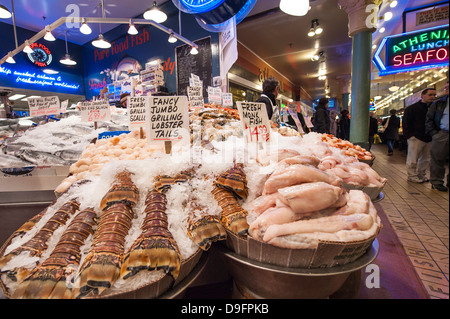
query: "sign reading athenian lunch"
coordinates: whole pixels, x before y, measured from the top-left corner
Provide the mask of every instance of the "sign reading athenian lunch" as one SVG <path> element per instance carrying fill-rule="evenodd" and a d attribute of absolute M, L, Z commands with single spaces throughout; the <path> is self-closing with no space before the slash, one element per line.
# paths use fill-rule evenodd
<path fill-rule="evenodd" d="M 190 106 L 190 107 L 194 109 L 203 108 L 204 106 L 203 89 L 201 86 L 197 86 L 191 87 L 192 86 L 188 87 L 187 88 L 187 93 L 189 98 Z"/>
<path fill-rule="evenodd" d="M 111 121 L 111 112 L 109 103 L 107 101 L 99 100 L 97 101 L 86 101 L 81 103 L 80 108 L 81 114 L 81 118 L 82 122 L 90 122 Z"/>
<path fill-rule="evenodd" d="M 171 96 L 169 97 L 150 97 L 148 100 L 147 112 L 146 114 L 147 132 L 150 138 L 148 139 L 149 143 L 165 141 L 178 141 L 184 138 L 189 131 L 188 100 L 186 96 Z"/>
<path fill-rule="evenodd" d="M 236 101 L 239 113 L 242 126 L 248 142 L 252 143 L 255 142 L 270 142 L 270 132 L 271 128 L 267 113 L 266 107 L 264 103 L 246 102 Z"/>
<path fill-rule="evenodd" d="M 34 98 L 29 98 L 28 101 L 30 112 L 30 116 L 38 116 L 49 115 L 60 114 L 60 102 L 59 97 L 55 96 L 46 96 L 48 97 Z"/>
<path fill-rule="evenodd" d="M 132 129 L 137 128 L 144 127 L 146 122 L 146 107 L 149 97 L 128 97 L 128 102 L 127 104 L 128 108 L 128 112 L 130 124 L 130 128 Z"/>

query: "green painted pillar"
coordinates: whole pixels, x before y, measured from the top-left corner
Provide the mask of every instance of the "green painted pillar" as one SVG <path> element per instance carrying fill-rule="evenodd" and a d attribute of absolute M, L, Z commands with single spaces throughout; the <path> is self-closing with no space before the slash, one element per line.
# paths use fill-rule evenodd
<path fill-rule="evenodd" d="M 352 105 L 351 110 L 350 141 L 367 149 L 368 145 L 369 121 L 371 71 L 372 31 L 360 31 L 353 35 L 352 46 L 352 71 L 351 80 L 352 84 L 351 93 Z"/>
<path fill-rule="evenodd" d="M 349 108 L 350 94 L 348 93 L 343 93 L 342 96 L 342 109 L 349 110 Z"/>

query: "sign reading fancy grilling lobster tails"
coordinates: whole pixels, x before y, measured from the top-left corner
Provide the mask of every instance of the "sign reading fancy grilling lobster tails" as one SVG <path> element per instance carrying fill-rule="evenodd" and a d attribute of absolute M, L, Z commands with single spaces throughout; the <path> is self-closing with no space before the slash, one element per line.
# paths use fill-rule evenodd
<path fill-rule="evenodd" d="M 379 67 L 381 75 L 410 71 L 443 66 L 448 65 L 449 57 L 449 27 L 447 25 L 438 27 L 407 33 L 384 38 L 374 57 L 375 61 Z M 380 57 L 384 44 L 386 48 L 385 53 L 385 64 Z"/>

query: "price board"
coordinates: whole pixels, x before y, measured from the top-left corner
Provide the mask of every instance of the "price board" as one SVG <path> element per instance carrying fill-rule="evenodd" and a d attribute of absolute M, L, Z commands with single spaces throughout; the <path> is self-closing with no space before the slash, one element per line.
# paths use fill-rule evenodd
<path fill-rule="evenodd" d="M 251 143 L 270 142 L 271 136 L 271 131 L 270 122 L 268 118 L 266 107 L 264 103 L 246 102 L 236 101 L 237 104 L 241 122 L 247 142 Z"/>
<path fill-rule="evenodd" d="M 49 97 L 33 98 L 29 98 L 28 103 L 30 111 L 30 116 L 36 116 L 51 115 L 60 114 L 60 101 L 58 96 L 47 96 Z"/>
<path fill-rule="evenodd" d="M 90 122 L 111 121 L 111 112 L 109 103 L 100 99 L 99 101 L 88 101 L 82 102 L 80 106 L 81 116 L 81 120 L 84 122 Z"/>

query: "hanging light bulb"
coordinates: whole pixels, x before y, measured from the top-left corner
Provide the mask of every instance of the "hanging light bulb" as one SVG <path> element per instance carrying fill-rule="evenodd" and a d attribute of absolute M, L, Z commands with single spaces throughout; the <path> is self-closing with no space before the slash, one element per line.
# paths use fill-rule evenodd
<path fill-rule="evenodd" d="M 384 20 L 387 21 L 391 20 L 393 16 L 393 13 L 389 11 L 390 12 L 386 12 L 384 15 Z"/>
<path fill-rule="evenodd" d="M 80 26 L 80 32 L 86 35 L 88 35 L 92 33 L 92 30 L 86 22 L 84 18 L 83 21 L 81 28 Z"/>
<path fill-rule="evenodd" d="M 69 54 L 66 54 L 63 59 L 60 60 L 60 64 L 61 62 L 62 64 L 72 66 L 77 64 L 77 62 L 71 59 L 71 58 Z"/>
<path fill-rule="evenodd" d="M 171 32 L 169 37 L 168 40 L 169 43 L 176 43 L 178 39 L 175 37 L 173 32 Z"/>
<path fill-rule="evenodd" d="M 192 47 L 191 52 L 190 50 L 190 54 L 195 55 L 199 54 L 198 53 L 198 49 L 196 47 Z"/>
<path fill-rule="evenodd" d="M 148 20 L 152 20 L 158 23 L 162 23 L 167 20 L 167 15 L 163 12 L 157 8 L 156 0 L 155 2 L 154 0 L 153 4 L 152 8 L 151 8 L 144 13 L 144 19 Z"/>
<path fill-rule="evenodd" d="M 4 19 L 8 19 L 12 17 L 12 15 L 10 11 L 4 6 L 2 5 L 0 5 L 0 18 Z"/>
<path fill-rule="evenodd" d="M 7 57 L 6 62 L 11 64 L 15 64 L 16 62 L 13 57 L 11 53 L 11 51 L 8 55 L 8 59 Z"/>
<path fill-rule="evenodd" d="M 98 38 L 92 41 L 92 45 L 95 47 L 102 49 L 106 49 L 111 48 L 111 44 L 107 41 L 104 39 L 103 34 L 100 33 Z"/>
<path fill-rule="evenodd" d="M 391 1 L 390 6 L 391 8 L 395 8 L 397 6 L 398 2 L 397 0 L 393 0 L 395 1 Z"/>
<path fill-rule="evenodd" d="M 56 39 L 51 32 L 50 27 L 48 26 L 45 27 L 46 31 L 47 31 L 45 36 L 44 37 L 45 40 L 50 41 L 55 41 Z"/>
<path fill-rule="evenodd" d="M 30 44 L 28 40 L 25 41 L 25 46 L 23 50 L 24 53 L 30 54 L 34 52 L 32 48 L 31 50 Z"/>
<path fill-rule="evenodd" d="M 323 29 L 319 24 L 318 20 L 316 20 L 315 34 L 318 35 L 322 33 L 323 31 Z"/>
<path fill-rule="evenodd" d="M 137 29 L 133 23 L 132 22 L 131 20 L 130 23 L 128 31 L 128 34 L 133 35 L 137 35 L 139 33 Z"/>
<path fill-rule="evenodd" d="M 313 37 L 315 35 L 315 31 L 313 27 L 311 28 L 310 29 L 308 33 L 308 36 L 311 37 Z"/>
<path fill-rule="evenodd" d="M 309 10 L 309 0 L 281 0 L 280 4 L 279 6 L 281 10 L 287 14 L 295 16 L 302 16 L 306 15 Z"/>

